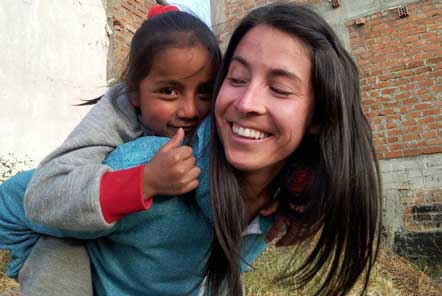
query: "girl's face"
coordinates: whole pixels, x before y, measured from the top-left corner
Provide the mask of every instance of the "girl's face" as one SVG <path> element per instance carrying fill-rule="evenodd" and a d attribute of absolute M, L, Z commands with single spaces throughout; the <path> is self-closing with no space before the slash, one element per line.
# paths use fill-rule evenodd
<path fill-rule="evenodd" d="M 156 55 L 149 74 L 140 82 L 138 96 L 132 96 L 131 101 L 134 106 L 140 108 L 143 124 L 153 130 L 155 134 L 170 137 L 174 136 L 181 126 L 187 133 L 194 130 L 208 112 L 210 105 L 209 99 L 212 83 L 214 71 L 207 51 L 201 44 L 192 47 L 174 48 L 169 48 Z"/>
<path fill-rule="evenodd" d="M 311 63 L 308 49 L 298 40 L 283 32 L 269 26 L 261 25 L 249 31 L 240 42 L 235 51 L 225 79 L 222 85 L 215 104 L 215 115 L 218 132 L 222 141 L 227 159 L 231 165 L 245 174 L 257 174 L 269 181 L 276 175 L 283 165 L 286 158 L 297 148 L 310 125 L 314 109 L 314 102 L 311 84 Z"/>

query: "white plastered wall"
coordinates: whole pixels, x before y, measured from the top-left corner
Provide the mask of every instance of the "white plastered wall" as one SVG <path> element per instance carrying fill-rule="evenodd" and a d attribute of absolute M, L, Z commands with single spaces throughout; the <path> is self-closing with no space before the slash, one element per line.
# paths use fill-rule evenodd
<path fill-rule="evenodd" d="M 91 99 L 103 93 L 106 89 L 106 66 L 108 43 L 106 32 L 106 13 L 102 0 L 1 0 L 0 5 L 0 76 L 0 157 L 12 153 L 18 159 L 26 158 L 38 162 L 61 143 L 88 110 L 88 107 L 77 107 L 71 105 L 79 103 L 81 99 Z"/>

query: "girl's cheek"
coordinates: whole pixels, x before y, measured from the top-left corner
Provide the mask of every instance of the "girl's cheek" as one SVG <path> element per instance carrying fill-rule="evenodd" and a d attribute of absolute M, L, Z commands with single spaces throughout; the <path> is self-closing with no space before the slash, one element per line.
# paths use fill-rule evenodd
<path fill-rule="evenodd" d="M 170 119 L 173 115 L 175 113 L 174 111 L 176 108 L 176 104 L 169 102 L 162 101 L 158 100 L 156 100 L 150 104 L 149 103 L 146 107 L 149 109 L 148 112 L 158 119 Z"/>

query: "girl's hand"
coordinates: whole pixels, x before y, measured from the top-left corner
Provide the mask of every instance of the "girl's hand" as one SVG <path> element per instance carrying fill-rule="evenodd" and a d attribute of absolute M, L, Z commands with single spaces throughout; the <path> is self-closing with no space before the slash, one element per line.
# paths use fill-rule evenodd
<path fill-rule="evenodd" d="M 143 174 L 143 191 L 146 199 L 155 195 L 180 195 L 192 191 L 199 186 L 198 178 L 201 171 L 196 165 L 196 160 L 192 153 L 192 148 L 181 144 L 184 138 L 184 131 L 181 127 L 175 136 L 169 140 L 145 166 Z"/>

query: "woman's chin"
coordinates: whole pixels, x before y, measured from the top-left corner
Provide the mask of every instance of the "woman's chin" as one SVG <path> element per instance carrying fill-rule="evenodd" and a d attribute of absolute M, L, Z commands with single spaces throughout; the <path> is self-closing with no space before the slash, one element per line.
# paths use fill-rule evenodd
<path fill-rule="evenodd" d="M 227 159 L 227 160 L 232 167 L 239 171 L 243 173 L 251 174 L 259 172 L 263 170 L 268 166 L 264 165 L 263 165 L 258 162 L 250 156 L 243 156 L 237 155 L 239 156 L 226 155 Z"/>

